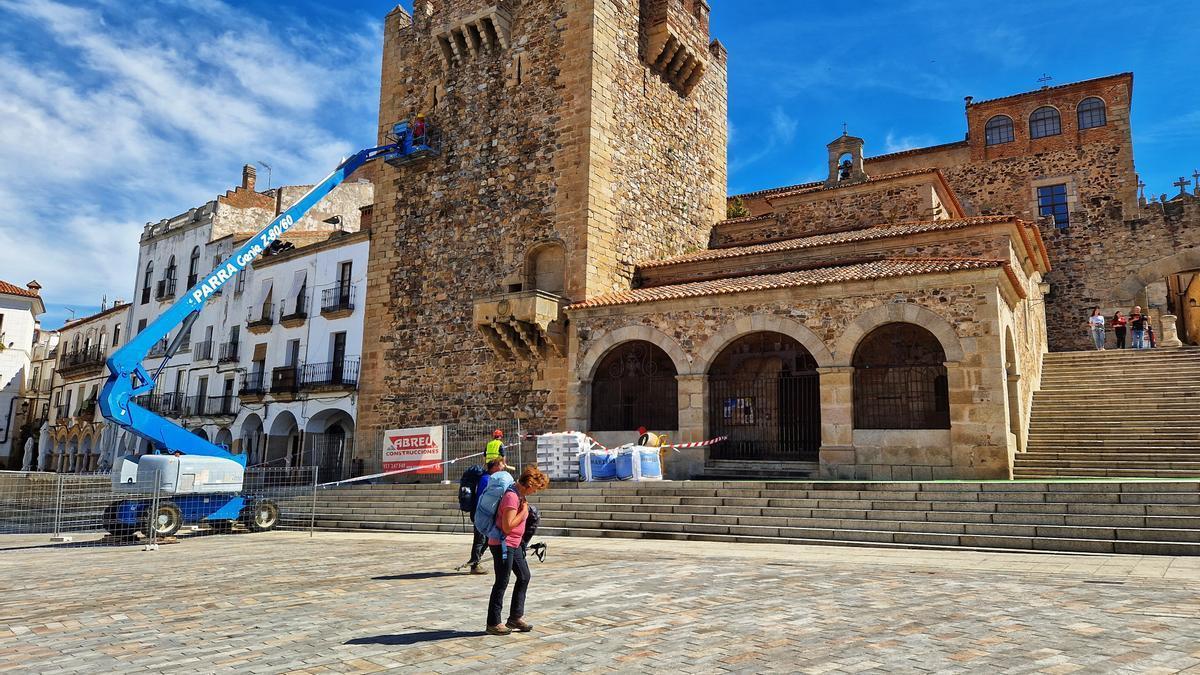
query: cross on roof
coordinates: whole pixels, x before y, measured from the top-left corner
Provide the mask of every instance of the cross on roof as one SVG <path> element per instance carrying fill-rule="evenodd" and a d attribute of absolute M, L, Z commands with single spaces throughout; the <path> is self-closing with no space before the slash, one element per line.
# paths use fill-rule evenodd
<path fill-rule="evenodd" d="M 1179 187 L 1181 194 L 1186 194 L 1186 187 L 1192 183 L 1192 181 L 1188 180 L 1181 176 L 1178 181 L 1174 182 L 1172 185 Z"/>
<path fill-rule="evenodd" d="M 1044 73 L 1037 81 L 1045 86 L 1045 83 L 1052 81 L 1054 78 L 1045 73 Z"/>
<path fill-rule="evenodd" d="M 842 127 L 843 125 L 843 135 L 847 135 L 848 131 L 847 127 L 847 123 L 843 122 Z"/>
<path fill-rule="evenodd" d="M 1139 189 L 1140 195 L 1143 199 L 1145 197 L 1144 192 L 1144 188 L 1146 187 L 1146 183 L 1139 178 L 1137 185 Z"/>

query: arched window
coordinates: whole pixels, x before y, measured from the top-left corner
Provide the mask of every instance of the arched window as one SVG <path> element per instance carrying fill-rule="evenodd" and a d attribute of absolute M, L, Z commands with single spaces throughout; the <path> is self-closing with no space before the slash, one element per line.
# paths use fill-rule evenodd
<path fill-rule="evenodd" d="M 529 255 L 527 265 L 527 287 L 556 295 L 563 295 L 565 288 L 564 272 L 565 268 L 565 252 L 562 245 L 552 243 L 540 246 L 532 250 Z"/>
<path fill-rule="evenodd" d="M 1100 99 L 1096 97 L 1089 97 L 1080 102 L 1077 109 L 1078 123 L 1078 129 L 1085 129 L 1104 126 L 1106 125 L 1106 108 L 1104 102 Z"/>
<path fill-rule="evenodd" d="M 989 119 L 985 126 L 985 141 L 988 146 L 1006 143 L 1014 141 L 1014 127 L 1012 119 L 1005 115 L 998 115 Z"/>
<path fill-rule="evenodd" d="M 151 290 L 153 279 L 153 261 L 148 261 L 146 265 L 143 282 L 141 304 L 145 304 L 149 302 L 150 298 Z"/>
<path fill-rule="evenodd" d="M 192 251 L 189 262 L 188 280 L 187 284 L 189 287 L 194 286 L 198 279 L 198 272 L 201 253 L 200 252 L 200 246 L 195 246 Z"/>
<path fill-rule="evenodd" d="M 950 429 L 948 386 L 944 352 L 936 337 L 922 326 L 906 323 L 889 323 L 877 328 L 863 338 L 855 350 L 852 362 L 854 369 L 853 394 L 854 427 L 860 429 Z"/>
<path fill-rule="evenodd" d="M 1055 108 L 1048 106 L 1043 106 L 1034 111 L 1029 119 L 1030 135 L 1031 138 L 1041 138 L 1061 134 L 1061 121 L 1059 113 Z"/>
<path fill-rule="evenodd" d="M 177 272 L 176 260 L 173 254 L 169 259 L 164 275 L 164 279 L 172 280 L 176 278 Z"/>
<path fill-rule="evenodd" d="M 615 348 L 601 360 L 591 385 L 591 431 L 631 431 L 643 426 L 655 431 L 674 430 L 678 428 L 678 389 L 675 366 L 669 355 L 656 345 L 645 341 L 630 341 Z"/>
<path fill-rule="evenodd" d="M 121 325 L 116 323 L 113 327 L 113 334 L 111 346 L 115 348 L 120 345 Z"/>

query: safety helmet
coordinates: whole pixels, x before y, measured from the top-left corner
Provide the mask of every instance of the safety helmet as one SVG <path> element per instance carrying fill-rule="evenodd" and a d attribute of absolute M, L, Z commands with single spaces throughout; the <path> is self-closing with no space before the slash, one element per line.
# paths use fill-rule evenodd
<path fill-rule="evenodd" d="M 499 438 L 503 437 L 503 431 L 499 429 L 495 429 L 493 433 L 493 437 L 495 438 Z"/>

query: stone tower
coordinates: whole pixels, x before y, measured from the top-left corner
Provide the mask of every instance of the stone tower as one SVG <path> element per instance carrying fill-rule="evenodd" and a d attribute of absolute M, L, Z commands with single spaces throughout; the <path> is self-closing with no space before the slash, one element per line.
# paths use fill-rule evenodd
<path fill-rule="evenodd" d="M 556 429 L 565 420 L 566 370 L 574 342 L 561 310 L 567 303 L 629 287 L 635 263 L 706 246 L 711 226 L 725 215 L 727 119 L 725 50 L 708 33 L 709 5 L 700 0 L 417 0 L 413 17 L 398 8 L 386 17 L 379 126 L 381 143 L 394 122 L 425 116 L 440 155 L 404 167 L 381 166 L 376 174 L 359 413 L 358 455 L 369 462 L 378 455 L 376 435 L 381 428 L 453 421 L 527 418 L 532 429 Z"/>

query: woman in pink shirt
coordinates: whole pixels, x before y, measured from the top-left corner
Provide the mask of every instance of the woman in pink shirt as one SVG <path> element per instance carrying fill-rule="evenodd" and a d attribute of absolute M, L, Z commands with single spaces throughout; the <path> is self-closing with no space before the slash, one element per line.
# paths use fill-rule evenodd
<path fill-rule="evenodd" d="M 503 495 L 497 510 L 497 525 L 504 534 L 504 541 L 489 537 L 488 544 L 493 557 L 495 577 L 490 597 L 486 633 L 494 635 L 507 635 L 514 631 L 527 632 L 533 629 L 524 619 L 524 606 L 527 589 L 531 576 L 522 543 L 529 508 L 527 497 L 547 487 L 550 479 L 535 466 L 527 466 L 512 487 Z M 505 624 L 499 622 L 509 578 L 513 573 L 516 577 L 509 616 Z"/>

